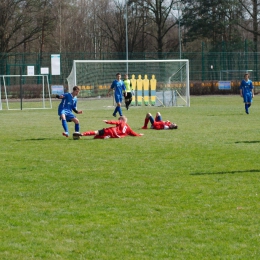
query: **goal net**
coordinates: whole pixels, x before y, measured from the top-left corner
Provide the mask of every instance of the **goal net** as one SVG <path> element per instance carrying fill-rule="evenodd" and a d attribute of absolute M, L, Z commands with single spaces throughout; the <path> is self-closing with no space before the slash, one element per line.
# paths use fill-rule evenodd
<path fill-rule="evenodd" d="M 31 76 L 27 75 L 0 75 L 0 110 L 6 109 L 9 110 L 35 109 L 48 109 L 52 108 L 52 104 L 49 83 L 47 75 L 35 75 Z"/>
<path fill-rule="evenodd" d="M 132 105 L 173 106 L 190 106 L 189 75 L 189 60 L 74 60 L 71 72 L 67 79 L 69 91 L 72 91 L 73 86 L 77 86 L 81 89 L 79 97 L 101 96 L 106 94 L 111 85 L 112 81 L 116 78 L 115 76 L 117 72 L 121 73 L 123 80 L 124 74 L 128 74 L 135 94 L 133 97 Z"/>

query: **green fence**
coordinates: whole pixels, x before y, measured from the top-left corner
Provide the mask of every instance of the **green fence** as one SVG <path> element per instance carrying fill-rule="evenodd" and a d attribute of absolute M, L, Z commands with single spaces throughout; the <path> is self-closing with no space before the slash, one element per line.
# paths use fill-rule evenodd
<path fill-rule="evenodd" d="M 246 52 L 204 52 L 202 44 L 202 52 L 182 52 L 182 58 L 189 60 L 190 81 L 196 82 L 226 80 L 241 80 L 245 71 L 250 71 L 251 80 L 259 82 L 258 63 L 260 53 Z M 48 67 L 51 72 L 51 53 L 44 53 L 40 54 L 36 53 L 0 53 L 0 75 L 19 75 L 21 70 L 23 74 L 27 74 L 27 66 L 35 66 L 35 74 L 40 74 L 40 67 Z M 95 59 L 108 60 L 125 60 L 125 53 L 61 53 L 61 75 L 57 76 L 48 75 L 50 84 L 59 84 L 67 86 L 67 77 L 69 76 L 72 66 L 73 60 L 91 60 Z M 158 59 L 158 53 L 129 53 L 129 59 L 133 60 Z M 179 59 L 179 52 L 173 52 L 169 53 L 163 53 L 159 55 L 164 59 Z"/>

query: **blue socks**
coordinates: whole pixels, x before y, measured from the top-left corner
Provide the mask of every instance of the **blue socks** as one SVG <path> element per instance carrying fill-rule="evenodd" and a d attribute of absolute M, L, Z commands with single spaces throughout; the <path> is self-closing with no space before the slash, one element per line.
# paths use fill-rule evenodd
<path fill-rule="evenodd" d="M 119 115 L 122 116 L 122 111 L 121 106 L 116 106 L 116 107 L 114 111 L 113 115 L 116 116 L 116 113 L 119 112 Z"/>
<path fill-rule="evenodd" d="M 68 132 L 68 126 L 66 120 L 62 120 L 62 125 L 64 129 L 65 132 Z"/>
<path fill-rule="evenodd" d="M 80 126 L 79 128 L 79 124 L 75 124 L 75 132 L 79 132 Z"/>
<path fill-rule="evenodd" d="M 249 114 L 249 110 L 247 109 L 252 105 L 250 104 L 245 104 L 245 111 L 248 115 Z"/>

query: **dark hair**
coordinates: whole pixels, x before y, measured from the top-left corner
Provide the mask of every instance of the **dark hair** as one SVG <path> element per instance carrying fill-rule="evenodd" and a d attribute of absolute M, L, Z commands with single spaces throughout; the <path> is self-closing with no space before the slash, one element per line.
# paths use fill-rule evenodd
<path fill-rule="evenodd" d="M 80 90 L 78 86 L 74 86 L 73 89 L 73 91 Z"/>
<path fill-rule="evenodd" d="M 118 72 L 116 75 L 117 76 L 122 74 Z"/>

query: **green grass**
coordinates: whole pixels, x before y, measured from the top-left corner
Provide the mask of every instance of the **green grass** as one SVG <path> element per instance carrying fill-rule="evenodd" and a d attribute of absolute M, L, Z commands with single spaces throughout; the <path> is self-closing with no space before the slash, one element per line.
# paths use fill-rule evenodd
<path fill-rule="evenodd" d="M 120 139 L 95 140 L 91 137 L 85 137 L 76 141 L 62 137 L 62 127 L 57 115 L 58 102 L 54 102 L 53 109 L 44 110 L 0 111 L 1 124 L 0 129 L 0 189 L 1 193 L 0 236 L 0 259 L 138 259 L 260 259 L 260 230 L 259 226 L 260 214 L 260 161 L 259 156 L 260 132 L 260 96 L 255 97 L 249 115 L 245 114 L 242 99 L 238 96 L 204 96 L 191 98 L 191 108 L 132 107 L 129 111 L 124 111 L 133 130 L 146 134 L 141 137 L 128 137 Z M 79 100 L 79 109 L 83 109 L 84 113 L 78 116 L 81 123 L 81 131 L 102 129 L 105 125 L 102 119 L 112 119 L 111 100 Z M 141 130 L 146 112 L 155 114 L 159 110 L 165 120 L 168 119 L 179 124 L 179 129 L 171 131 Z M 70 132 L 73 133 L 73 124 L 69 124 Z"/>

